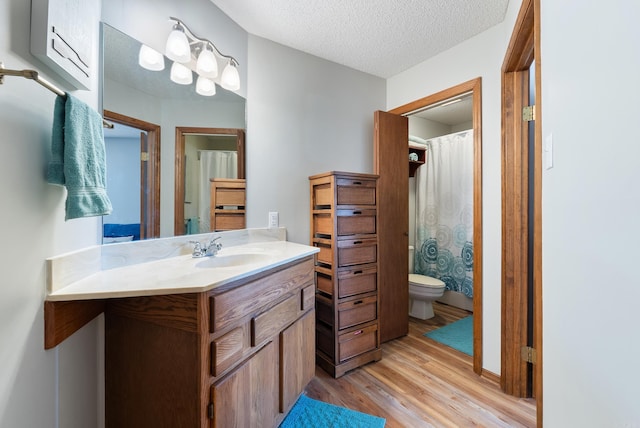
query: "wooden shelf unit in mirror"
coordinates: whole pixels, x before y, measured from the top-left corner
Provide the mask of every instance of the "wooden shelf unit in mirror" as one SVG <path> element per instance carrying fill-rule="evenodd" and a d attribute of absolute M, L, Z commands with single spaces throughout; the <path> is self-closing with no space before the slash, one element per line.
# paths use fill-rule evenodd
<path fill-rule="evenodd" d="M 245 179 L 227 179 L 215 178 L 210 180 L 211 201 L 210 216 L 211 231 L 221 231 L 239 229 L 244 229 L 246 226 L 245 209 L 246 203 L 246 184 Z"/>

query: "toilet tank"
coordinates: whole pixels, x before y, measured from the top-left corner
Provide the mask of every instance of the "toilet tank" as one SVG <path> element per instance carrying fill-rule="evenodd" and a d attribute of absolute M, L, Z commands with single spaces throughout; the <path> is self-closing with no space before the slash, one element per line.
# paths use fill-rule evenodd
<path fill-rule="evenodd" d="M 414 246 L 409 246 L 409 263 L 408 267 L 409 271 L 409 274 L 414 273 Z"/>

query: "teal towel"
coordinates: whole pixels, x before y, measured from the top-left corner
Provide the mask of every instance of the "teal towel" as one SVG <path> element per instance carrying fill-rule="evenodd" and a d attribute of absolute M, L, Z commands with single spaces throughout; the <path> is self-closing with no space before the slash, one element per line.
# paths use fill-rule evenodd
<path fill-rule="evenodd" d="M 109 215 L 112 210 L 112 205 L 106 193 L 106 159 L 102 120 L 100 114 L 83 102 L 67 93 L 65 97 L 58 96 L 55 103 L 52 136 L 52 156 L 49 164 L 48 177 L 48 183 L 63 185 L 67 188 L 66 211 L 65 220 L 84 217 Z"/>
<path fill-rule="evenodd" d="M 187 234 L 198 234 L 199 232 L 199 221 L 198 217 L 192 217 L 194 218 L 189 218 L 187 221 Z"/>

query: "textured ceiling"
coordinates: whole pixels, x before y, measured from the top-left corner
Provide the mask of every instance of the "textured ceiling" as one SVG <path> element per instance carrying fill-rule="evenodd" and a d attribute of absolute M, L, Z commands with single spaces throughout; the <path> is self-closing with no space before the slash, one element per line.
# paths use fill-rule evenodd
<path fill-rule="evenodd" d="M 286 0 L 210 0 L 219 8 L 248 32 L 284 45 L 380 77 L 387 78 L 399 73 L 503 21 L 509 0 L 306 0 L 302 1 Z"/>

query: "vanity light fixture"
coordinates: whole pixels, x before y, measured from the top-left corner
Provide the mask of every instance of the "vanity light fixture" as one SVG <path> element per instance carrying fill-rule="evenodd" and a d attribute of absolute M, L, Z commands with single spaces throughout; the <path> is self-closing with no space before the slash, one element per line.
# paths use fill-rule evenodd
<path fill-rule="evenodd" d="M 174 62 L 171 68 L 170 78 L 173 82 L 184 85 L 190 85 L 193 81 L 192 70 L 185 66 L 185 65 L 178 62 Z"/>
<path fill-rule="evenodd" d="M 159 71 L 164 69 L 165 65 L 164 60 L 164 56 L 159 52 L 152 48 L 148 46 L 143 44 L 140 49 L 138 61 L 140 66 L 146 69 L 153 71 Z"/>
<path fill-rule="evenodd" d="M 226 66 L 223 71 L 221 78 L 221 86 L 226 89 L 233 91 L 237 91 L 240 87 L 240 80 L 238 71 L 236 67 L 235 59 L 231 58 Z"/>
<path fill-rule="evenodd" d="M 237 68 L 239 64 L 234 57 L 221 53 L 211 41 L 194 35 L 182 21 L 173 17 L 169 17 L 174 23 L 166 42 L 164 55 L 174 62 L 171 67 L 170 79 L 179 84 L 188 85 L 193 82 L 193 70 L 197 73 L 198 77 L 196 85 L 196 93 L 205 96 L 215 95 L 216 91 L 215 85 L 218 84 L 227 90 L 236 91 L 240 88 L 240 78 Z M 164 69 L 164 58 L 162 54 L 143 44 L 140 49 L 139 56 L 139 65 L 147 69 L 155 71 Z M 223 73 L 219 77 L 219 69 L 224 66 Z"/>
<path fill-rule="evenodd" d="M 196 92 L 201 95 L 206 96 L 211 96 L 215 95 L 216 91 L 215 85 L 214 81 L 213 81 L 208 78 L 201 76 L 199 76 L 196 83 Z"/>
<path fill-rule="evenodd" d="M 165 55 L 170 59 L 176 62 L 183 63 L 188 63 L 191 59 L 191 47 L 184 28 L 179 21 L 174 26 L 167 40 L 165 50 Z"/>
<path fill-rule="evenodd" d="M 197 58 L 196 71 L 199 75 L 203 77 L 212 79 L 218 77 L 218 67 L 217 60 L 213 51 L 209 49 L 209 43 L 204 43 L 200 53 Z"/>

